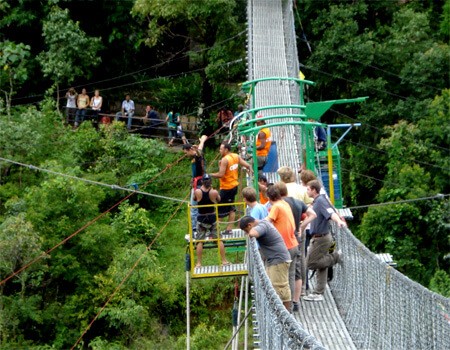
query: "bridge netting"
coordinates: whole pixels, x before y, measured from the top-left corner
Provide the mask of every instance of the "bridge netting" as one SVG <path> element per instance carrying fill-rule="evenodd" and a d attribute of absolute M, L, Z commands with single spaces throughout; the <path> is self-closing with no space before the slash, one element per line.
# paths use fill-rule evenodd
<path fill-rule="evenodd" d="M 430 291 L 409 279 L 379 259 L 346 229 L 335 228 L 337 243 L 344 254 L 344 264 L 336 268 L 335 277 L 329 285 L 340 314 L 353 341 L 352 347 L 362 349 L 450 349 L 450 300 Z M 292 0 L 248 0 L 247 7 L 248 33 L 247 49 L 248 81 L 269 77 L 298 77 L 299 70 Z M 286 310 L 273 289 L 268 279 L 255 242 L 251 241 L 248 248 L 249 262 L 249 275 L 253 285 L 256 318 L 258 327 L 260 349 L 324 349 L 323 345 L 312 335 Z M 251 102 L 251 109 L 279 105 L 302 105 L 298 84 L 288 81 L 271 80 L 259 83 L 251 93 L 256 97 Z M 302 134 L 299 125 L 272 127 L 272 135 L 277 144 L 278 163 L 297 169 L 302 160 Z M 264 115 L 286 115 L 285 121 L 294 121 L 288 115 L 301 113 L 298 108 L 282 108 L 264 111 Z M 268 179 L 276 182 L 276 173 L 268 173 Z"/>

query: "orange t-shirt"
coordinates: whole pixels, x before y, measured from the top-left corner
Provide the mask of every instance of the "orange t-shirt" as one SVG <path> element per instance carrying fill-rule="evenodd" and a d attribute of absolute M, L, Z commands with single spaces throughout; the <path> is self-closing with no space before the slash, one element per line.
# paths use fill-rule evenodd
<path fill-rule="evenodd" d="M 266 141 L 265 146 L 263 149 L 259 150 L 256 151 L 256 155 L 259 156 L 267 156 L 269 152 L 272 140 L 271 137 L 271 133 L 269 129 L 270 128 L 264 128 L 259 131 L 262 132 L 266 135 Z M 258 146 L 262 143 L 261 142 L 257 136 L 256 143 L 256 147 L 260 147 Z"/>
<path fill-rule="evenodd" d="M 220 189 L 227 190 L 235 188 L 239 185 L 238 179 L 238 175 L 239 157 L 236 153 L 231 153 L 222 158 L 227 159 L 228 164 L 224 176 L 220 180 Z"/>
<path fill-rule="evenodd" d="M 275 227 L 278 230 L 282 237 L 288 250 L 298 246 L 298 242 L 296 238 L 294 233 L 295 229 L 295 224 L 293 215 L 290 207 L 288 203 L 282 200 L 274 202 L 270 210 L 268 217 L 272 220 Z"/>
<path fill-rule="evenodd" d="M 262 192 L 260 190 L 259 195 L 261 205 L 262 204 L 266 204 L 269 200 L 268 198 L 264 196 Z"/>

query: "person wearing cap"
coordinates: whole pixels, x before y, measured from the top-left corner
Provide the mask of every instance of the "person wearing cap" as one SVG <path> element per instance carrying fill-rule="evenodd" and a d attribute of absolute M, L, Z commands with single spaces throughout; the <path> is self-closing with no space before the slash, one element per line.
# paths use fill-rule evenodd
<path fill-rule="evenodd" d="M 288 275 L 289 267 L 291 263 L 291 258 L 280 234 L 271 222 L 264 220 L 258 221 L 250 216 L 245 216 L 241 218 L 239 225 L 241 229 L 252 238 L 256 238 L 265 260 L 266 272 L 273 287 L 288 311 L 290 311 L 291 297 L 291 291 L 289 287 Z"/>
<path fill-rule="evenodd" d="M 256 152 L 258 168 L 258 171 L 261 171 L 267 162 L 267 160 L 272 141 L 271 131 L 267 127 L 260 130 L 257 137 L 256 144 Z M 266 124 L 264 120 L 260 120 L 264 116 L 260 114 L 256 116 L 256 125 L 259 126 Z"/>
<path fill-rule="evenodd" d="M 213 239 L 217 239 L 217 220 L 215 208 L 213 205 L 220 202 L 221 198 L 217 190 L 212 188 L 212 180 L 209 174 L 204 174 L 202 177 L 202 186 L 194 191 L 194 199 L 200 207 L 198 208 L 197 225 L 197 240 L 205 240 L 209 238 Z M 197 268 L 202 266 L 202 260 L 203 242 L 198 242 L 196 247 L 197 259 L 196 268 Z M 222 265 L 229 265 L 230 263 L 226 260 L 225 253 L 225 249 L 223 241 L 219 241 L 219 249 L 222 261 Z M 205 205 L 209 205 L 206 207 L 202 207 Z"/>
<path fill-rule="evenodd" d="M 198 211 L 197 207 L 192 207 L 197 205 L 197 203 L 194 199 L 194 191 L 201 186 L 202 182 L 202 177 L 205 173 L 205 160 L 203 154 L 203 150 L 205 142 L 209 138 L 203 134 L 199 140 L 200 141 L 199 145 L 193 145 L 187 142 L 183 144 L 182 148 L 185 155 L 191 159 L 191 168 L 192 176 L 191 185 L 192 185 L 190 202 L 191 202 L 191 208 L 190 210 L 192 228 L 194 239 L 197 227 L 197 219 Z"/>
<path fill-rule="evenodd" d="M 234 203 L 239 183 L 238 181 L 239 169 L 239 165 L 244 166 L 251 174 L 251 166 L 237 154 L 231 152 L 231 145 L 225 141 L 221 143 L 219 150 L 222 158 L 219 162 L 219 171 L 215 173 L 209 174 L 214 178 L 218 178 L 220 181 L 220 189 L 221 203 Z M 224 234 L 232 234 L 233 223 L 235 219 L 235 208 L 232 204 L 228 206 L 219 206 L 219 218 L 224 218 L 228 216 L 229 219 L 227 227 Z"/>

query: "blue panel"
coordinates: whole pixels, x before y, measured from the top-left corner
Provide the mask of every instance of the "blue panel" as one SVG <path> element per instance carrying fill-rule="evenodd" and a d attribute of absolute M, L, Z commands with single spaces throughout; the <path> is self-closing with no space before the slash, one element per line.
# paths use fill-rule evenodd
<path fill-rule="evenodd" d="M 333 174 L 334 192 L 334 196 L 335 200 L 341 200 L 340 185 L 338 175 L 334 170 Z M 328 195 L 330 194 L 329 187 L 329 178 L 328 169 L 326 168 L 322 168 L 321 171 L 321 179 L 324 187 Z"/>
<path fill-rule="evenodd" d="M 279 167 L 278 163 L 277 146 L 275 141 L 272 141 L 268 156 L 268 158 L 267 162 L 263 168 L 263 172 L 275 172 L 277 171 Z"/>

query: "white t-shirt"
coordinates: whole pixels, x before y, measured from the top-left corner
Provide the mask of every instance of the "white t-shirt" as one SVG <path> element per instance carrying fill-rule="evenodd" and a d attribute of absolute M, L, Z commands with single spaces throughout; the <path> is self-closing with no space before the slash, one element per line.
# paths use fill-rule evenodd
<path fill-rule="evenodd" d="M 67 102 L 66 107 L 69 108 L 76 108 L 76 95 L 73 95 L 69 94 L 65 97 L 67 97 Z"/>

